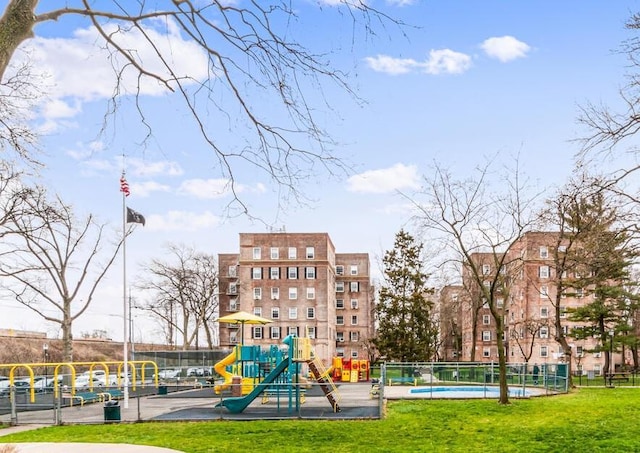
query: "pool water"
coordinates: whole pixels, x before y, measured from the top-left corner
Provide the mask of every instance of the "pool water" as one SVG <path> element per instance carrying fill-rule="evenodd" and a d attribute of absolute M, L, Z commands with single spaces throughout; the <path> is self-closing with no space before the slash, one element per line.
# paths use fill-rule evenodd
<path fill-rule="evenodd" d="M 498 398 L 500 394 L 499 386 L 434 386 L 432 387 L 416 387 L 409 390 L 409 395 L 421 395 L 426 397 L 439 398 Z M 509 387 L 509 397 L 528 397 L 541 394 L 540 389 L 524 389 L 520 387 Z"/>

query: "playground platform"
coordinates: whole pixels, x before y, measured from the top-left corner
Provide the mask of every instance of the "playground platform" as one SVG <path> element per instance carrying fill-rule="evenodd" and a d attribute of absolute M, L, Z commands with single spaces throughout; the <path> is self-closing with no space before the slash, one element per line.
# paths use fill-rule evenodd
<path fill-rule="evenodd" d="M 287 398 L 271 398 L 264 404 L 261 398 L 256 398 L 242 413 L 232 413 L 223 407 L 215 407 L 222 397 L 215 394 L 212 388 L 192 389 L 169 393 L 165 395 L 153 395 L 139 396 L 129 399 L 128 407 L 124 407 L 124 401 L 120 401 L 120 422 L 161 421 L 236 420 L 293 419 L 297 418 L 314 419 L 380 419 L 380 402 L 378 398 L 370 398 L 371 383 L 341 383 L 338 388 L 340 395 L 340 412 L 334 412 L 325 395 L 317 388 L 308 389 L 305 396 L 305 402 L 292 410 L 289 406 Z M 101 402 L 62 408 L 61 416 L 62 424 L 98 424 L 105 423 L 104 406 Z M 18 428 L 24 425 L 45 426 L 54 424 L 54 410 L 33 410 L 17 413 Z M 10 414 L 2 414 L 0 418 L 1 423 L 11 423 Z"/>

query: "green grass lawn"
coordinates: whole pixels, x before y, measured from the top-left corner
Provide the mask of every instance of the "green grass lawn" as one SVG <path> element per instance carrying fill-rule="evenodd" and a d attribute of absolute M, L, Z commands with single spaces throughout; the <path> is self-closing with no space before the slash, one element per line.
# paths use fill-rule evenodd
<path fill-rule="evenodd" d="M 513 401 L 509 406 L 499 406 L 495 400 L 418 400 L 389 402 L 387 418 L 380 420 L 342 421 L 313 421 L 309 420 L 180 422 L 52 427 L 2 437 L 1 442 L 121 442 L 161 446 L 188 452 L 243 452 L 266 451 L 325 452 L 509 452 L 625 452 L 640 451 L 640 388 L 584 388 L 565 395 Z"/>

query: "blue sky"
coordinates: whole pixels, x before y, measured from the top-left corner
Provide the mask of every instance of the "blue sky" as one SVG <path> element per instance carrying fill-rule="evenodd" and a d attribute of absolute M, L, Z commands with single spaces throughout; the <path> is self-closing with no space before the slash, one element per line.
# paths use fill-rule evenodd
<path fill-rule="evenodd" d="M 616 92 L 624 81 L 625 59 L 614 51 L 630 36 L 623 26 L 632 11 L 638 11 L 639 1 L 406 1 L 371 0 L 370 4 L 410 25 L 400 30 L 392 26 L 365 40 L 337 15 L 331 1 L 325 1 L 322 10 L 312 1 L 295 0 L 300 22 L 292 25 L 291 34 L 299 33 L 301 41 L 314 50 L 333 50 L 334 65 L 349 72 L 351 85 L 364 102 L 360 103 L 333 88 L 326 92 L 333 111 L 318 102 L 318 120 L 336 142 L 335 153 L 352 163 L 352 172 L 334 177 L 318 171 L 299 188 L 311 199 L 307 205 L 278 209 L 278 189 L 263 175 L 248 167 L 236 175 L 252 213 L 275 227 L 291 232 L 328 232 L 339 252 L 369 252 L 376 275 L 380 255 L 392 246 L 395 233 L 402 227 L 410 229 L 409 216 L 396 192 L 416 189 L 434 161 L 451 168 L 456 176 L 463 177 L 488 157 L 497 155 L 506 162 L 519 152 L 528 176 L 545 188 L 562 184 L 570 173 L 577 146 L 571 140 L 586 133 L 577 123 L 578 105 L 588 102 L 616 104 Z M 124 98 L 121 112 L 111 122 L 106 135 L 98 135 L 113 82 L 85 21 L 73 18 L 37 27 L 36 38 L 29 43 L 36 66 L 47 70 L 49 90 L 33 122 L 45 133 L 41 141 L 47 166 L 42 176 L 45 184 L 54 189 L 81 214 L 91 212 L 119 229 L 122 209 L 119 182 L 123 153 L 131 192 L 127 204 L 147 217 L 147 225 L 137 230 L 127 243 L 128 281 L 134 282 L 140 263 L 162 256 L 162 246 L 170 242 L 187 244 L 212 254 L 237 252 L 239 232 L 267 232 L 265 225 L 245 218 L 224 218 L 224 208 L 229 200 L 214 159 L 198 137 L 177 99 L 149 83 L 143 95 L 155 125 L 155 137 L 145 148 L 140 147 L 141 132 L 132 125 L 131 98 Z M 118 261 L 93 308 L 76 323 L 76 332 L 106 328 L 115 339 L 121 330 L 122 262 Z M 19 308 L 10 308 L 0 326 L 56 332 Z M 184 71 L 202 77 L 202 61 L 185 40 L 174 37 Z M 154 326 L 137 316 L 136 336 L 155 340 Z M 241 139 L 221 127 L 219 139 L 230 145 Z"/>

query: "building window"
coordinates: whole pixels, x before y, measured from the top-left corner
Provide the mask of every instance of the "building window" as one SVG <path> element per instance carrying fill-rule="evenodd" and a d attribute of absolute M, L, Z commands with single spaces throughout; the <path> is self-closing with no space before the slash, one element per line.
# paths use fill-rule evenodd
<path fill-rule="evenodd" d="M 358 292 L 359 290 L 359 282 L 350 282 L 350 291 L 353 292 Z"/>
<path fill-rule="evenodd" d="M 341 293 L 345 292 L 344 291 L 344 282 L 336 282 L 336 292 Z"/>
<path fill-rule="evenodd" d="M 315 339 L 316 337 L 316 328 L 314 327 L 309 327 L 307 330 L 307 334 L 310 339 Z"/>
<path fill-rule="evenodd" d="M 539 277 L 542 278 L 549 278 L 550 274 L 550 270 L 549 266 L 540 266 L 539 269 Z"/>
<path fill-rule="evenodd" d="M 262 296 L 262 293 L 261 288 L 258 287 L 253 289 L 253 299 L 256 300 L 261 300 Z"/>
<path fill-rule="evenodd" d="M 315 257 L 315 251 L 314 247 L 306 247 L 306 258 L 309 259 L 314 259 Z"/>
<path fill-rule="evenodd" d="M 490 356 L 490 348 L 483 348 L 483 357 L 485 358 L 489 358 Z"/>
<path fill-rule="evenodd" d="M 584 292 L 583 288 L 576 288 L 575 295 L 576 298 L 582 298 L 584 296 Z"/>
<path fill-rule="evenodd" d="M 340 343 L 344 342 L 344 333 L 342 332 L 337 332 L 336 335 L 336 341 Z"/>
<path fill-rule="evenodd" d="M 261 327 L 253 327 L 252 331 L 253 331 L 252 335 L 254 339 L 262 339 L 263 337 L 263 328 Z"/>
<path fill-rule="evenodd" d="M 491 266 L 488 264 L 483 264 L 482 267 L 482 274 L 485 275 L 489 275 L 491 272 Z"/>
<path fill-rule="evenodd" d="M 276 247 L 271 247 L 270 250 L 270 256 L 272 260 L 280 259 L 279 258 L 279 249 Z"/>
<path fill-rule="evenodd" d="M 296 267 L 288 267 L 288 279 L 297 279 L 298 277 L 298 268 Z"/>
<path fill-rule="evenodd" d="M 549 312 L 548 307 L 540 307 L 540 317 L 543 318 L 548 318 L 549 314 Z"/>
<path fill-rule="evenodd" d="M 305 278 L 308 279 L 315 279 L 316 277 L 316 268 L 314 267 L 306 267 L 305 270 Z"/>
<path fill-rule="evenodd" d="M 258 247 L 254 247 L 253 250 L 253 259 L 261 259 L 261 249 Z"/>
<path fill-rule="evenodd" d="M 254 307 L 253 313 L 255 314 L 253 315 L 260 316 L 261 318 L 262 314 L 262 307 Z"/>
<path fill-rule="evenodd" d="M 344 309 L 344 299 L 336 299 L 336 309 Z"/>
<path fill-rule="evenodd" d="M 229 311 L 238 311 L 238 299 L 234 297 L 229 300 Z"/>
<path fill-rule="evenodd" d="M 497 308 L 502 308 L 504 305 L 504 299 L 500 298 L 496 299 L 496 304 Z"/>
<path fill-rule="evenodd" d="M 279 339 L 280 337 L 280 328 L 275 326 L 270 327 L 271 339 Z"/>
<path fill-rule="evenodd" d="M 252 268 L 252 279 L 257 280 L 262 279 L 262 268 Z"/>
<path fill-rule="evenodd" d="M 356 315 L 352 315 L 351 318 L 351 325 L 357 325 L 358 323 L 358 316 Z"/>
<path fill-rule="evenodd" d="M 542 259 L 546 259 L 549 257 L 548 252 L 548 248 L 545 246 L 540 246 L 539 249 L 539 257 Z"/>
<path fill-rule="evenodd" d="M 339 357 L 343 358 L 345 357 L 344 348 L 336 348 L 336 356 Z"/>
<path fill-rule="evenodd" d="M 358 357 L 358 351 L 356 350 L 352 350 L 351 353 L 351 358 L 353 359 L 357 359 Z"/>
<path fill-rule="evenodd" d="M 359 332 L 350 332 L 350 341 L 355 342 L 359 341 Z"/>
<path fill-rule="evenodd" d="M 279 319 L 279 307 L 272 307 L 271 310 L 271 318 L 274 319 Z"/>
<path fill-rule="evenodd" d="M 339 325 L 344 325 L 344 317 L 342 315 L 338 315 L 336 318 L 336 324 Z"/>
<path fill-rule="evenodd" d="M 280 275 L 280 268 L 278 267 L 271 267 L 270 270 L 270 278 L 273 279 L 279 279 Z"/>
<path fill-rule="evenodd" d="M 297 319 L 297 307 L 289 307 L 289 319 Z"/>
<path fill-rule="evenodd" d="M 548 347 L 546 346 L 541 346 L 540 349 L 540 357 L 544 358 L 548 357 Z"/>
<path fill-rule="evenodd" d="M 354 276 L 357 275 L 358 275 L 358 266 L 356 265 L 351 265 L 350 268 L 350 275 Z"/>
<path fill-rule="evenodd" d="M 544 297 L 545 298 L 549 296 L 548 291 L 548 286 L 546 285 L 542 285 L 539 290 L 540 297 Z"/>
<path fill-rule="evenodd" d="M 228 293 L 228 294 L 233 295 L 237 294 L 237 283 L 235 282 L 231 282 L 230 284 L 229 282 Z"/>
<path fill-rule="evenodd" d="M 237 277 L 237 266 L 233 265 L 228 267 L 228 277 L 234 278 Z"/>
<path fill-rule="evenodd" d="M 231 332 L 230 330 L 229 340 L 231 344 L 237 344 L 238 342 L 238 334 L 236 330 L 232 330 Z"/>
<path fill-rule="evenodd" d="M 342 265 L 337 265 L 336 268 L 336 275 L 344 275 L 344 266 Z"/>
<path fill-rule="evenodd" d="M 289 300 L 296 300 L 297 298 L 297 288 L 293 287 L 294 288 L 289 288 L 289 293 L 288 291 L 289 296 Z"/>
<path fill-rule="evenodd" d="M 483 315 L 483 325 L 490 325 L 490 315 L 485 315 L 487 314 Z"/>
<path fill-rule="evenodd" d="M 566 318 L 567 312 L 567 311 L 566 307 L 561 305 L 560 308 L 560 313 L 559 317 L 562 318 Z"/>
<path fill-rule="evenodd" d="M 271 299 L 276 300 L 280 299 L 279 298 L 279 289 L 278 287 L 275 287 L 271 288 Z"/>
<path fill-rule="evenodd" d="M 565 253 L 567 248 L 566 247 L 565 245 L 559 245 L 557 249 L 559 253 Z"/>
<path fill-rule="evenodd" d="M 491 331 L 482 331 L 482 341 L 491 341 Z"/>
<path fill-rule="evenodd" d="M 313 307 L 308 307 L 307 310 L 307 319 L 315 319 L 315 308 Z"/>
<path fill-rule="evenodd" d="M 298 327 L 294 326 L 289 326 L 287 329 L 287 334 L 289 335 L 293 335 L 298 336 Z"/>
<path fill-rule="evenodd" d="M 576 349 L 576 353 L 578 357 L 582 357 L 583 355 L 583 347 L 581 346 L 577 346 Z"/>
<path fill-rule="evenodd" d="M 351 308 L 354 309 L 358 309 L 358 300 L 356 299 L 351 299 Z"/>
<path fill-rule="evenodd" d="M 543 339 L 547 339 L 549 336 L 549 331 L 548 327 L 544 326 L 543 325 L 540 329 L 539 334 L 540 338 Z"/>
<path fill-rule="evenodd" d="M 315 299 L 315 288 L 311 287 L 310 287 L 306 289 L 306 297 L 308 300 L 312 300 Z"/>

